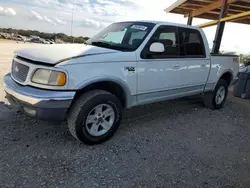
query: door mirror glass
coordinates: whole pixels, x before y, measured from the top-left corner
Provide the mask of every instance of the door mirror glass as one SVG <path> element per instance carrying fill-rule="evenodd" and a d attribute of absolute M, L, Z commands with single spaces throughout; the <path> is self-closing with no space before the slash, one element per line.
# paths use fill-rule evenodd
<path fill-rule="evenodd" d="M 158 42 L 153 42 L 155 43 L 152 43 L 149 50 L 150 52 L 159 53 L 163 53 L 165 50 L 164 45 L 162 43 Z"/>

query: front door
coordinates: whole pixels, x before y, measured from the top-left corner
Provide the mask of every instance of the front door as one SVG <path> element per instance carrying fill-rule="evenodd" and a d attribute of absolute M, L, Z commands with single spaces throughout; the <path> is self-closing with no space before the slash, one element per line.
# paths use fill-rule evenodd
<path fill-rule="evenodd" d="M 180 88 L 182 84 L 181 74 L 186 68 L 181 65 L 179 59 L 180 48 L 179 43 L 178 29 L 173 26 L 160 26 L 155 32 L 140 54 L 137 55 L 138 63 L 137 62 L 138 74 L 137 100 L 139 104 L 140 104 L 163 100 L 169 98 L 178 96 L 180 93 Z M 155 42 L 159 42 L 163 44 L 166 50 L 162 53 L 153 53 L 149 51 L 150 45 Z"/>

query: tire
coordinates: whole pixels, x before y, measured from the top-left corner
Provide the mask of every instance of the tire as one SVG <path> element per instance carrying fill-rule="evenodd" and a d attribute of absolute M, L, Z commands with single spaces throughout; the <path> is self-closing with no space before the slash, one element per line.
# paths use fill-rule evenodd
<path fill-rule="evenodd" d="M 224 107 L 226 99 L 227 99 L 228 91 L 228 82 L 226 80 L 222 79 L 220 79 L 217 84 L 215 88 L 212 92 L 206 93 L 205 92 L 204 98 L 204 102 L 205 106 L 211 109 L 220 109 Z M 216 103 L 216 95 L 219 91 L 220 89 L 224 88 L 225 92 L 224 98 L 220 100 L 219 99 L 219 104 L 218 101 Z"/>
<path fill-rule="evenodd" d="M 77 99 L 73 104 L 69 111 L 67 119 L 68 125 L 69 130 L 72 136 L 83 143 L 90 145 L 99 144 L 108 140 L 117 130 L 120 124 L 122 116 L 122 107 L 121 103 L 117 97 L 110 93 L 102 90 L 93 90 L 84 94 Z M 99 118 L 100 113 L 97 113 L 97 110 L 104 109 L 101 113 L 105 114 L 105 108 L 108 109 L 111 115 L 105 119 L 104 116 Z M 110 129 L 104 129 L 104 127 L 97 125 L 104 122 L 109 123 Z M 96 122 L 94 123 L 87 123 L 87 117 L 89 122 Z M 92 126 L 96 125 L 94 129 L 92 131 Z M 97 118 L 92 118 L 97 116 Z"/>

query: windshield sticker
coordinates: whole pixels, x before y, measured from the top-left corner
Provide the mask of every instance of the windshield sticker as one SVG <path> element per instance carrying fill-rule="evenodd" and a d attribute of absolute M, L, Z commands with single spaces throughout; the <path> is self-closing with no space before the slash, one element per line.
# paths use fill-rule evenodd
<path fill-rule="evenodd" d="M 146 26 L 138 25 L 134 25 L 130 27 L 133 29 L 135 29 L 144 31 L 148 28 Z"/>

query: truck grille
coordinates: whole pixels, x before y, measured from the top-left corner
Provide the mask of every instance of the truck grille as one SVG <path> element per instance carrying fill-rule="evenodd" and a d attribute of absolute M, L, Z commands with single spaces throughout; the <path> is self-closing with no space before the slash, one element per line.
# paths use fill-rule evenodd
<path fill-rule="evenodd" d="M 14 77 L 17 81 L 21 82 L 25 82 L 29 71 L 29 67 L 25 65 L 15 61 L 16 60 L 13 60 L 12 67 L 12 73 L 13 79 Z"/>

